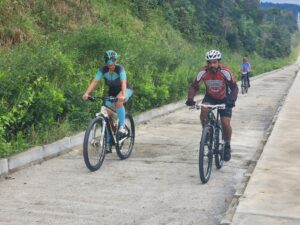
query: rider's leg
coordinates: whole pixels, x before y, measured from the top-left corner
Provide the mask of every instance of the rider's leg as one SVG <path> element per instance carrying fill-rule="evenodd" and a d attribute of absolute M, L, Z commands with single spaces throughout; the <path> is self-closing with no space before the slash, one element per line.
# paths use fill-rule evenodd
<path fill-rule="evenodd" d="M 223 138 L 225 142 L 224 149 L 224 161 L 229 161 L 231 158 L 231 149 L 230 140 L 231 142 L 232 129 L 230 124 L 231 120 L 232 112 L 232 108 L 227 108 L 223 110 L 219 110 L 221 118 L 221 122 L 223 129 Z"/>
<path fill-rule="evenodd" d="M 231 158 L 231 147 L 230 142 L 231 138 L 232 130 L 230 123 L 230 117 L 221 117 L 221 121 L 223 128 L 224 139 L 225 143 L 224 148 L 224 161 L 229 161 Z"/>
<path fill-rule="evenodd" d="M 249 80 L 250 73 L 247 73 L 247 74 L 248 87 L 250 87 L 250 78 Z"/>
<path fill-rule="evenodd" d="M 203 126 L 204 126 L 207 119 L 208 111 L 208 109 L 204 107 L 201 107 L 200 120 L 203 128 Z M 211 104 L 207 102 L 206 102 L 202 102 L 202 104 Z"/>
<path fill-rule="evenodd" d="M 126 111 L 124 106 L 124 102 L 116 102 L 116 111 L 118 115 L 119 119 L 120 127 L 123 127 L 125 124 L 125 119 Z M 130 98 L 132 94 L 132 90 L 130 89 L 126 89 L 125 103 Z M 117 98 L 120 97 L 121 93 L 120 92 L 117 96 Z"/>
<path fill-rule="evenodd" d="M 116 111 L 118 115 L 119 119 L 120 126 L 123 126 L 125 123 L 125 115 L 126 113 L 125 108 L 123 102 L 121 102 L 123 103 L 119 102 L 115 105 L 117 106 Z"/>
<path fill-rule="evenodd" d="M 106 132 L 106 143 L 109 144 L 111 139 L 111 138 L 110 134 L 108 130 L 109 124 L 107 124 L 106 127 L 107 127 Z M 107 100 L 105 103 L 106 106 L 111 108 L 115 108 L 114 102 L 113 104 L 112 102 Z M 110 116 L 113 114 L 109 111 L 111 110 L 107 110 L 108 115 Z"/>
<path fill-rule="evenodd" d="M 231 118 L 229 117 L 221 117 L 221 121 L 224 133 L 224 138 L 225 142 L 230 144 L 232 132 L 232 128 L 230 124 Z"/>

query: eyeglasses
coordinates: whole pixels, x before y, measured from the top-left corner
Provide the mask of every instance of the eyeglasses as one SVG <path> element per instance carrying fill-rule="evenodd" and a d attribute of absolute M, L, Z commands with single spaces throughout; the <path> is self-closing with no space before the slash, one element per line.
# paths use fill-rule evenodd
<path fill-rule="evenodd" d="M 212 64 L 216 64 L 220 61 L 216 60 L 211 60 L 213 61 L 207 61 L 207 64 L 211 65 Z"/>

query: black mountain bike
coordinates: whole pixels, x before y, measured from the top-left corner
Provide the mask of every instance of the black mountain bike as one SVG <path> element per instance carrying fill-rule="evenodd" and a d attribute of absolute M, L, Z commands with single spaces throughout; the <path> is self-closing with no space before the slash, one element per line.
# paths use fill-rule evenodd
<path fill-rule="evenodd" d="M 213 157 L 215 158 L 215 164 L 218 169 L 222 168 L 224 160 L 224 145 L 223 132 L 220 119 L 219 109 L 225 109 L 225 104 L 217 105 L 210 105 L 200 104 L 195 106 L 196 109 L 200 109 L 201 106 L 208 108 L 208 117 L 204 126 L 203 127 L 201 139 L 200 143 L 199 156 L 199 172 L 202 183 L 207 183 L 209 179 L 211 174 Z"/>
<path fill-rule="evenodd" d="M 242 94 L 244 94 L 248 92 L 248 81 L 246 76 L 248 75 L 246 74 L 242 74 L 241 77 L 241 90 Z"/>
<path fill-rule="evenodd" d="M 101 166 L 104 160 L 106 154 L 107 136 L 107 130 L 110 135 L 110 144 L 115 147 L 117 154 L 120 159 L 124 159 L 128 158 L 131 154 L 134 145 L 135 135 L 135 127 L 134 122 L 132 116 L 128 113 L 126 113 L 125 122 L 125 127 L 126 133 L 125 137 L 118 134 L 119 126 L 118 117 L 114 109 L 108 107 L 103 104 L 100 111 L 96 115 L 90 122 L 86 130 L 84 138 L 83 147 L 83 153 L 84 161 L 87 167 L 90 171 L 94 171 L 98 170 Z M 107 100 L 112 102 L 116 102 L 119 100 L 114 97 L 89 97 L 89 100 L 93 101 L 100 100 L 104 102 Z"/>

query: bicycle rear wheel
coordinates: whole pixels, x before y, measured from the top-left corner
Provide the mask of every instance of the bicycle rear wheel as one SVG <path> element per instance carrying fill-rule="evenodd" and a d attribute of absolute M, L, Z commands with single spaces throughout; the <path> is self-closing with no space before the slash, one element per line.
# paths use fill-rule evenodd
<path fill-rule="evenodd" d="M 224 161 L 224 144 L 222 134 L 222 129 L 220 124 L 218 124 L 218 126 L 215 130 L 215 134 L 214 139 L 215 137 L 214 144 L 214 150 L 215 160 L 215 164 L 217 168 L 218 169 L 222 168 Z"/>
<path fill-rule="evenodd" d="M 116 152 L 120 159 L 125 159 L 127 158 L 131 155 L 134 144 L 135 138 L 135 127 L 133 119 L 131 115 L 127 113 L 126 112 L 125 120 L 125 124 L 126 136 L 121 138 L 119 138 L 119 134 L 117 131 L 116 137 L 117 141 L 116 146 Z"/>
<path fill-rule="evenodd" d="M 107 129 L 103 126 L 104 122 L 104 118 L 100 117 L 97 117 L 91 121 L 86 130 L 84 138 L 83 147 L 83 153 L 84 161 L 87 167 L 90 171 L 94 171 L 98 170 L 101 166 L 104 160 L 105 156 L 105 129 Z"/>
<path fill-rule="evenodd" d="M 213 135 L 213 131 L 212 127 L 208 126 L 205 126 L 203 130 L 201 139 L 200 143 L 199 158 L 199 172 L 202 183 L 205 183 L 209 180 L 212 168 L 213 153 L 212 149 Z"/>

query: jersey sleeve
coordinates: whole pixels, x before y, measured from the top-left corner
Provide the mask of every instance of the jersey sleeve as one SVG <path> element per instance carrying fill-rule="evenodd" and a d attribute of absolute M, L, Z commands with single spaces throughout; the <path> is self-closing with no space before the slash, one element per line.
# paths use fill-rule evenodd
<path fill-rule="evenodd" d="M 197 93 L 197 92 L 199 89 L 199 85 L 201 81 L 203 76 L 206 72 L 205 70 L 201 70 L 197 75 L 193 82 L 190 86 L 188 92 L 188 98 L 193 99 Z"/>
<path fill-rule="evenodd" d="M 102 72 L 98 70 L 98 71 L 95 76 L 96 81 L 97 80 L 99 80 L 103 77 L 103 73 Z"/>
<path fill-rule="evenodd" d="M 236 101 L 238 94 L 238 87 L 236 82 L 232 73 L 229 69 L 222 69 L 221 71 L 227 81 L 227 84 L 230 90 L 229 95 L 227 96 L 228 98 L 233 100 Z"/>
<path fill-rule="evenodd" d="M 124 69 L 122 68 L 120 72 L 120 80 L 126 80 L 126 73 Z"/>

